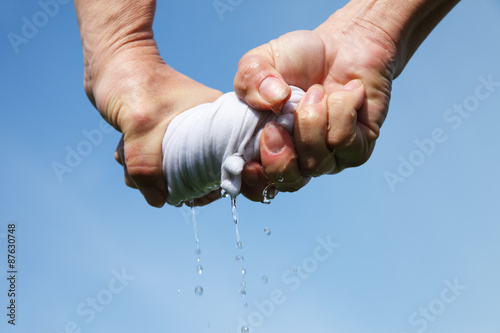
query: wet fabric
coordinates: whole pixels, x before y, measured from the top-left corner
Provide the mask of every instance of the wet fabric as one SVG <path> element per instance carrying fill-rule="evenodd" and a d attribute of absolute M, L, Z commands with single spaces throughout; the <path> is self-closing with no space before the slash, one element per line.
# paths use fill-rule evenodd
<path fill-rule="evenodd" d="M 278 114 L 268 111 L 262 111 L 254 110 L 238 98 L 234 92 L 226 93 L 214 102 L 200 105 L 186 111 L 175 117 L 168 127 L 163 140 L 163 169 L 169 195 L 168 204 L 176 205 L 183 201 L 187 201 L 201 197 L 216 189 L 221 188 L 232 196 L 237 196 L 241 188 L 241 173 L 245 164 L 250 161 L 259 159 L 259 145 L 260 135 L 266 123 L 272 121 L 276 121 L 282 125 L 291 133 L 294 120 L 294 113 L 304 93 L 300 88 L 292 87 L 291 97 Z"/>

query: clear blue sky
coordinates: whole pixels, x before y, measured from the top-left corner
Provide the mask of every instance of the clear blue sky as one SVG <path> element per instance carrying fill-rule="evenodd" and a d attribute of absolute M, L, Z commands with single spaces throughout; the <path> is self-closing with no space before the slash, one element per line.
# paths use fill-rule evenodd
<path fill-rule="evenodd" d="M 83 61 L 73 3 L 61 4 L 53 16 L 44 16 L 39 1 L 2 1 L 0 12 L 0 332 L 202 332 L 239 333 L 240 318 L 251 326 L 250 332 L 391 333 L 437 332 L 442 333 L 500 333 L 500 290 L 500 141 L 497 134 L 500 123 L 500 5 L 497 0 L 463 0 L 422 45 L 400 78 L 395 81 L 390 112 L 371 160 L 361 167 L 315 180 L 297 194 L 279 194 L 269 207 L 239 198 L 240 233 L 244 244 L 248 309 L 244 308 L 238 292 L 241 279 L 236 261 L 235 237 L 228 198 L 197 210 L 203 275 L 195 274 L 194 236 L 188 209 L 169 207 L 157 209 L 148 206 L 137 191 L 125 187 L 121 168 L 112 157 L 120 134 L 100 129 L 101 118 L 86 98 L 82 86 Z M 235 7 L 220 19 L 211 0 L 201 1 L 159 1 L 154 30 L 163 56 L 174 68 L 212 87 L 230 92 L 237 62 L 246 51 L 288 31 L 314 28 L 346 2 L 329 0 L 293 1 L 232 1 Z M 17 326 L 7 325 L 7 224 L 17 224 Z M 59 180 L 53 168 L 54 161 L 64 165 L 69 149 L 87 152 Z M 9 33 L 23 36 L 23 25 L 36 19 L 40 27 L 24 33 L 29 36 L 15 48 L 9 40 Z M 98 129 L 103 138 L 89 144 L 84 133 Z M 340 247 L 319 248 L 318 238 Z M 193 293 L 199 283 L 206 290 L 200 298 Z M 273 233 L 267 237 L 262 229 L 269 226 Z M 263 275 L 268 276 L 268 285 L 260 282 Z M 299 270 L 294 276 L 290 271 L 294 264 Z M 453 107 L 464 109 L 462 117 Z"/>

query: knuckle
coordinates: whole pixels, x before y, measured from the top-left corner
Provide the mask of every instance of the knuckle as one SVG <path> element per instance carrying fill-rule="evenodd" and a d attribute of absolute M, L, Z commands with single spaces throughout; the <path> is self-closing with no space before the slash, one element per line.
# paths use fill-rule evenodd
<path fill-rule="evenodd" d="M 311 175 L 317 173 L 321 163 L 315 158 L 311 156 L 301 159 L 300 168 L 302 173 L 306 175 Z"/>
<path fill-rule="evenodd" d="M 343 133 L 337 133 L 333 136 L 329 136 L 327 143 L 328 146 L 333 147 L 337 149 L 341 149 L 350 147 L 354 142 L 356 138 L 356 133 L 353 131 L 346 131 Z"/>
<path fill-rule="evenodd" d="M 289 156 L 289 157 L 281 161 L 281 163 L 267 166 L 264 167 L 264 171 L 268 179 L 272 181 L 284 182 L 288 182 L 289 179 L 295 179 L 294 175 L 297 173 L 296 170 L 297 160 L 295 156 Z"/>
<path fill-rule="evenodd" d="M 154 156 L 135 156 L 133 155 L 126 158 L 126 163 L 127 171 L 129 176 L 135 183 L 139 187 L 141 187 L 150 184 L 154 184 L 158 176 L 162 174 L 162 170 L 161 165 L 156 165 Z"/>
<path fill-rule="evenodd" d="M 151 179 L 157 176 L 158 172 L 160 171 L 157 167 L 153 166 L 137 165 L 132 165 L 134 166 L 127 165 L 128 174 L 136 183 L 141 184 L 150 182 Z"/>
<path fill-rule="evenodd" d="M 152 112 L 144 108 L 135 108 L 134 111 L 130 113 L 129 118 L 127 122 L 130 126 L 130 130 L 134 133 L 143 133 L 147 132 L 156 125 L 152 117 Z"/>
<path fill-rule="evenodd" d="M 236 81 L 240 90 L 245 91 L 251 88 L 250 84 L 259 82 L 263 80 L 266 76 L 266 66 L 258 56 L 252 55 L 246 57 L 244 62 L 241 63 L 238 69 L 238 79 L 240 79 Z"/>

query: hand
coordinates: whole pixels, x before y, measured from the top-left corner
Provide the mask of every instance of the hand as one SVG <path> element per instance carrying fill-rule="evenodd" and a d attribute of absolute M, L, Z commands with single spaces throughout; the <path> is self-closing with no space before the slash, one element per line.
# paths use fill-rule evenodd
<path fill-rule="evenodd" d="M 365 89 L 360 80 L 353 80 L 340 89 L 328 96 L 323 86 L 317 84 L 312 86 L 303 97 L 296 111 L 293 142 L 286 130 L 277 123 L 270 123 L 266 125 L 260 140 L 261 163 L 255 162 L 246 163 L 243 175 L 242 192 L 247 198 L 256 201 L 262 201 L 264 189 L 270 198 L 276 195 L 276 191 L 296 191 L 307 184 L 311 176 L 315 177 L 324 174 L 332 174 L 338 172 L 335 146 L 339 136 L 345 135 L 344 131 L 355 126 L 356 112 L 365 102 Z M 312 173 L 308 175 L 301 174 L 300 161 L 307 167 L 311 167 Z M 300 159 L 298 162 L 295 147 L 300 151 Z M 320 165 L 315 165 L 319 159 Z"/>
<path fill-rule="evenodd" d="M 118 130 L 124 133 L 115 154 L 116 160 L 124 166 L 125 182 L 128 186 L 139 189 L 149 204 L 158 207 L 163 206 L 167 199 L 167 192 L 162 169 L 162 140 L 168 124 L 176 115 L 196 105 L 214 101 L 223 93 L 207 87 L 177 72 L 163 62 L 154 45 L 129 49 L 111 59 L 98 75 L 94 75 L 97 79 L 85 84 L 89 97 L 105 119 Z M 206 202 L 211 201 L 220 196 L 208 196 L 199 200 Z"/>
<path fill-rule="evenodd" d="M 246 165 L 244 179 L 248 186 L 244 186 L 244 193 L 253 200 L 261 200 L 262 189 L 272 182 L 278 190 L 293 191 L 304 185 L 306 177 L 329 173 L 336 173 L 346 168 L 362 165 L 371 155 L 382 124 L 387 114 L 393 77 L 395 47 L 391 40 L 375 39 L 362 28 L 355 29 L 337 12 L 324 24 L 313 31 L 298 31 L 286 34 L 249 52 L 240 60 L 234 84 L 237 95 L 254 108 L 264 110 L 278 110 L 288 99 L 290 92 L 288 84 L 309 90 L 303 101 L 314 95 L 322 102 L 316 107 L 301 107 L 297 113 L 294 137 L 297 157 L 293 159 L 294 149 L 286 133 L 283 133 L 285 146 L 277 156 L 265 144 L 261 146 L 262 166 L 254 163 Z M 321 87 L 313 84 L 321 84 L 324 88 L 322 97 Z M 276 182 L 279 177 L 283 182 Z"/>

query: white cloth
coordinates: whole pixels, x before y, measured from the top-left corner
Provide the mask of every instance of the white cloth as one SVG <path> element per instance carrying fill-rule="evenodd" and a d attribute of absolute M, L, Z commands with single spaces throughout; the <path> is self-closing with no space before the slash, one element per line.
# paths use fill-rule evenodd
<path fill-rule="evenodd" d="M 238 98 L 234 92 L 226 93 L 214 102 L 200 105 L 184 112 L 175 117 L 169 125 L 163 139 L 163 170 L 166 180 L 169 195 L 168 204 L 176 205 L 183 201 L 199 198 L 220 187 L 232 196 L 238 196 L 241 186 L 241 173 L 245 164 L 250 161 L 259 159 L 259 141 L 262 130 L 267 122 L 275 121 L 281 124 L 291 133 L 294 120 L 294 113 L 304 93 L 300 88 L 292 87 L 291 97 L 278 114 L 268 111 L 262 111 L 254 110 Z"/>

